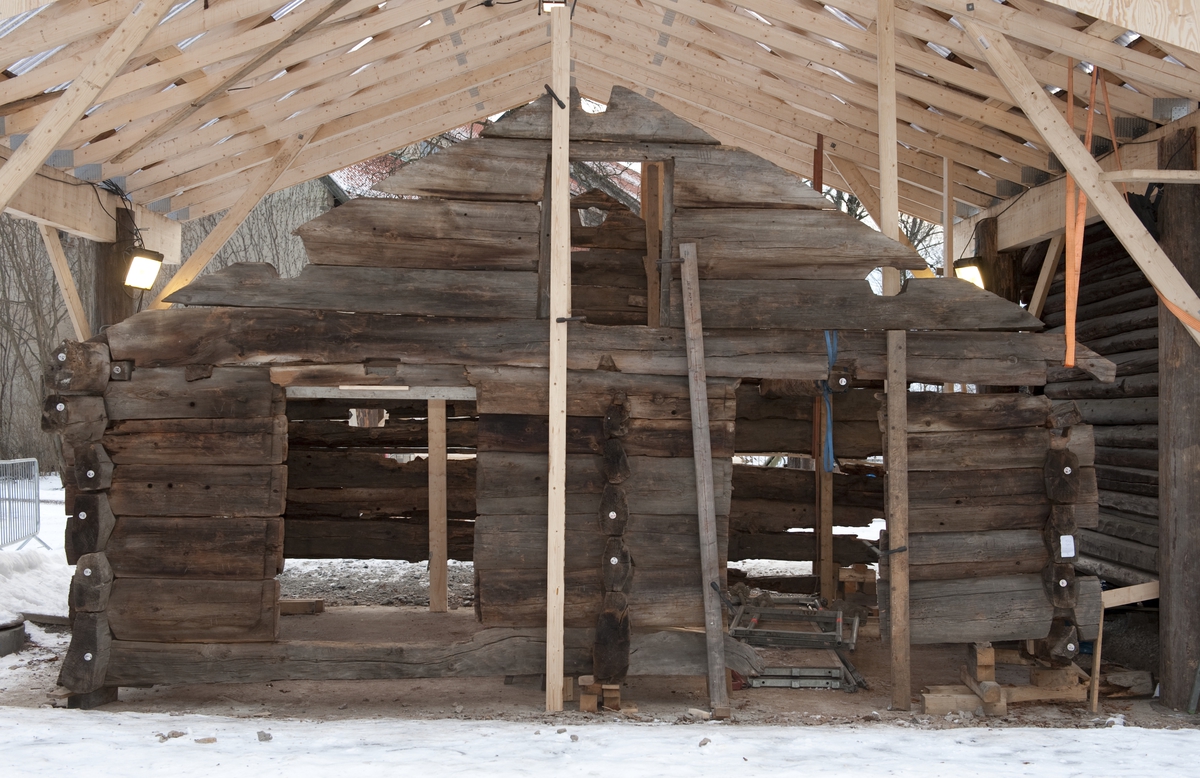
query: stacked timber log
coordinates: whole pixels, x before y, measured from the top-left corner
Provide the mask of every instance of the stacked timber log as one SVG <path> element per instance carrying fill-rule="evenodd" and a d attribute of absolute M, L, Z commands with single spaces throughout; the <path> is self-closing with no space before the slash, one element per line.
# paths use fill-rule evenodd
<path fill-rule="evenodd" d="M 291 400 L 288 404 L 288 491 L 285 515 L 285 558 L 367 558 L 421 561 L 429 559 L 428 526 L 428 460 L 412 456 L 428 452 L 427 402 L 371 399 L 346 400 Z M 472 560 L 475 510 L 475 460 L 453 457 L 447 466 L 448 558 L 466 561 Z M 473 402 L 448 402 L 448 451 L 474 454 L 476 431 Z M 350 425 L 351 410 L 378 412 L 379 427 Z"/>
<path fill-rule="evenodd" d="M 43 413 L 44 428 L 60 433 L 64 444 L 67 526 L 65 544 L 68 562 L 77 566 L 71 589 L 72 639 L 59 681 L 75 695 L 74 703 L 85 708 L 115 699 L 115 689 L 104 684 L 113 643 L 250 642 L 275 640 L 278 624 L 278 572 L 282 570 L 283 510 L 286 487 L 286 426 L 281 389 L 271 383 L 268 368 L 195 366 L 139 369 L 130 361 L 113 360 L 103 336 L 84 343 L 66 343 L 53 355 L 45 381 L 50 393 Z"/>
<path fill-rule="evenodd" d="M 1130 585 L 1157 579 L 1158 523 L 1158 323 L 1159 307 L 1157 295 L 1139 268 L 1103 222 L 1088 228 L 1085 236 L 1076 331 L 1078 341 L 1113 361 L 1118 366 L 1115 383 L 1099 383 L 1081 370 L 1053 370 L 1045 389 L 1046 396 L 1058 401 L 1074 401 L 1088 423 L 1095 427 L 1097 475 L 1100 507 L 1099 525 L 1081 531 L 1078 567 L 1120 585 Z M 1042 318 L 1053 333 L 1063 331 L 1065 296 L 1061 274 L 1051 287 Z"/>
<path fill-rule="evenodd" d="M 1078 533 L 1097 524 L 1097 501 L 1093 430 L 1075 415 L 1055 411 L 1049 398 L 1018 394 L 912 393 L 908 394 L 909 538 L 907 548 L 883 549 L 880 598 L 886 600 L 890 554 L 908 553 L 912 643 L 982 642 L 1046 638 L 1053 658 L 1070 658 L 1078 652 L 1080 639 L 1095 639 L 1101 610 L 1099 579 L 1074 575 Z M 881 410 L 881 429 L 887 424 Z"/>
<path fill-rule="evenodd" d="M 646 225 L 644 221 L 615 199 L 599 190 L 592 190 L 572 198 L 571 252 L 571 314 L 585 316 L 589 322 L 607 325 L 646 324 L 648 311 L 647 274 L 644 262 L 647 251 Z M 599 224 L 590 224 L 597 219 L 603 219 Z M 589 223 L 584 223 L 585 214 Z"/>
<path fill-rule="evenodd" d="M 565 622 L 568 627 L 597 627 L 597 613 L 604 623 L 602 633 L 620 638 L 619 617 L 624 599 L 632 626 L 640 630 L 703 625 L 695 482 L 687 379 L 597 371 L 572 371 L 568 374 L 565 593 Z M 539 626 L 545 623 L 546 571 L 547 374 L 542 370 L 470 370 L 478 394 L 479 426 L 475 563 L 478 617 L 486 625 Z M 713 379 L 708 386 L 719 538 L 728 537 L 735 380 Z"/>

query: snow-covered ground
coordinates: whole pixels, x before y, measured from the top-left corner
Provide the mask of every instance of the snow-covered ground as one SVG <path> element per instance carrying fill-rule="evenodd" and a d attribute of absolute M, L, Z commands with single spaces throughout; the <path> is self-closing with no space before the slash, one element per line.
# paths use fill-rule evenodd
<path fill-rule="evenodd" d="M 191 776 L 316 778 L 347 771 L 355 775 L 380 775 L 398 770 L 410 775 L 547 776 L 783 776 L 796 774 L 921 776 L 925 778 L 977 776 L 1072 778 L 1193 775 L 1200 746 L 1200 731 L 1117 728 L 1095 730 L 1005 729 L 919 731 L 900 726 L 824 727 L 743 727 L 714 724 L 683 726 L 609 723 L 581 726 L 460 721 L 344 720 L 331 722 L 152 714 L 0 709 L 0 747 L 7 776 L 34 776 L 100 772 L 108 776 Z"/>
<path fill-rule="evenodd" d="M 40 478 L 41 506 L 41 529 L 39 536 L 50 548 L 45 548 L 35 540 L 30 541 L 23 549 L 17 550 L 19 544 L 0 550 L 0 624 L 11 620 L 21 613 L 31 613 L 66 616 L 68 611 L 68 590 L 74 567 L 66 563 L 63 549 L 66 521 L 64 505 L 64 492 L 58 475 L 47 475 Z"/>

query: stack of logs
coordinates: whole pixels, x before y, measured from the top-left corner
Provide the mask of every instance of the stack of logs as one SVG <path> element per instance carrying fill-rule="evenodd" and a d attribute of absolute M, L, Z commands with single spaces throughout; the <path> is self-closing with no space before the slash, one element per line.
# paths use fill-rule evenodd
<path fill-rule="evenodd" d="M 1158 513 L 1158 324 L 1159 306 L 1156 293 L 1140 269 L 1103 223 L 1089 227 L 1085 235 L 1083 269 L 1081 273 L 1076 333 L 1079 342 L 1117 363 L 1117 377 L 1114 383 L 1100 383 L 1081 370 L 1060 368 L 1050 373 L 1044 394 L 1057 401 L 1074 401 L 1088 423 L 1095 427 L 1096 465 L 1100 506 L 1099 526 L 1081 531 L 1078 566 L 1118 584 L 1131 585 L 1157 579 Z M 1050 332 L 1062 331 L 1065 318 L 1065 295 L 1061 278 L 1050 287 L 1043 318 Z"/>
<path fill-rule="evenodd" d="M 282 568 L 283 510 L 286 487 L 286 426 L 281 389 L 271 383 L 267 367 L 194 367 L 134 369 L 132 362 L 114 361 L 102 336 L 84 343 L 66 342 L 55 352 L 47 370 L 43 428 L 60 434 L 64 448 L 67 525 L 65 543 L 67 562 L 77 565 L 70 597 L 73 608 L 72 639 L 59 681 L 75 695 L 72 704 L 88 707 L 115 699 L 115 688 L 104 686 L 110 651 L 123 640 L 158 643 L 273 641 L 278 629 L 278 573 Z"/>
<path fill-rule="evenodd" d="M 1075 656 L 1081 640 L 1095 639 L 1100 617 L 1100 588 L 1098 578 L 1076 576 L 1072 565 L 1078 528 L 1095 527 L 1097 512 L 1092 430 L 1069 408 L 1053 408 L 1049 398 L 1018 394 L 910 393 L 908 399 L 909 496 L 909 541 L 907 549 L 883 552 L 880 597 L 885 598 L 889 553 L 909 554 L 911 642 L 915 643 L 980 642 L 1047 638 L 1055 656 Z"/>
<path fill-rule="evenodd" d="M 358 558 L 395 559 L 416 562 L 428 559 L 428 459 L 418 458 L 403 462 L 394 457 L 428 452 L 427 402 L 421 400 L 367 399 L 292 400 L 288 404 L 288 492 L 286 510 L 284 555 L 288 558 Z M 464 561 L 472 561 L 475 508 L 475 460 L 454 457 L 447 462 L 448 558 Z M 476 434 L 475 403 L 468 401 L 447 402 L 447 444 L 449 453 L 474 453 Z M 387 422 L 378 427 L 350 426 L 351 409 L 387 412 Z"/>

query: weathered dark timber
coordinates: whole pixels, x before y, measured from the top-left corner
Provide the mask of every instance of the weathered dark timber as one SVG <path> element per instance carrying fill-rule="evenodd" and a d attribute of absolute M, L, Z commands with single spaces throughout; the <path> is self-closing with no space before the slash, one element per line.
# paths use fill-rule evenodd
<path fill-rule="evenodd" d="M 73 613 L 87 612 L 92 613 L 105 611 L 107 607 L 114 577 L 114 572 L 104 552 L 84 554 L 78 560 L 77 568 L 72 578 L 69 595 L 70 606 Z"/>
<path fill-rule="evenodd" d="M 297 278 L 281 279 L 273 266 L 265 263 L 237 263 L 212 274 L 204 275 L 168 297 L 168 302 L 192 305 L 285 308 L 308 310 L 343 310 L 352 298 L 355 311 L 363 312 L 425 316 L 434 315 L 489 319 L 534 318 L 536 314 L 537 280 L 534 272 L 476 271 L 317 265 L 306 265 Z"/>
<path fill-rule="evenodd" d="M 887 297 L 876 295 L 866 280 L 772 280 L 770 284 L 751 280 L 707 280 L 700 283 L 703 322 L 706 329 L 733 329 L 756 328 L 813 330 L 818 329 L 894 330 L 898 329 L 955 330 L 972 329 L 985 330 L 1041 330 L 1041 322 L 1023 309 L 962 279 L 909 279 L 899 295 Z M 677 321 L 682 314 L 681 290 L 677 281 L 672 288 L 672 318 Z M 820 306 L 797 305 L 796 300 L 820 299 Z"/>
<path fill-rule="evenodd" d="M 373 186 L 378 191 L 401 195 L 412 195 L 460 200 L 536 202 L 542 199 L 547 157 L 551 151 L 547 142 L 494 138 L 473 138 L 442 149 L 436 153 L 406 164 L 388 178 Z"/>
<path fill-rule="evenodd" d="M 507 570 L 544 571 L 546 554 L 545 513 L 538 515 L 481 515 L 475 521 L 475 564 L 479 571 Z M 634 512 L 630 516 L 623 533 L 619 538 L 635 562 L 640 558 L 649 566 L 660 568 L 673 567 L 699 568 L 699 550 L 694 515 L 652 515 Z M 565 558 L 565 570 L 589 574 L 598 587 L 602 581 L 600 570 L 606 547 L 612 537 L 597 525 L 594 515 L 568 513 L 566 519 L 567 534 Z M 728 537 L 723 516 L 719 521 L 722 539 Z M 633 576 L 635 586 L 639 583 L 640 571 Z"/>
<path fill-rule="evenodd" d="M 74 565 L 82 555 L 104 551 L 115 524 L 115 519 L 110 507 L 107 494 L 80 492 L 73 487 L 66 490 L 66 502 L 67 520 L 65 532 L 64 546 L 67 563 Z"/>
<path fill-rule="evenodd" d="M 1045 388 L 1045 396 L 1055 399 L 1107 399 L 1129 397 L 1157 397 L 1159 390 L 1159 378 L 1156 372 L 1117 378 L 1113 383 L 1103 383 L 1095 381 L 1076 381 L 1064 383 L 1047 384 Z"/>
<path fill-rule="evenodd" d="M 1116 366 L 1116 377 L 1139 375 L 1158 372 L 1158 349 L 1145 349 L 1131 352 L 1112 354 L 1108 357 Z M 1077 368 L 1066 368 L 1059 366 L 1049 368 L 1047 372 L 1048 383 L 1071 381 L 1088 380 L 1090 375 Z"/>
<path fill-rule="evenodd" d="M 756 420 L 777 419 L 811 421 L 813 409 L 812 396 L 767 397 L 762 394 L 761 384 L 743 383 L 737 387 L 737 420 Z M 835 422 L 876 422 L 881 403 L 875 390 L 855 390 L 832 394 L 833 415 Z"/>
<path fill-rule="evenodd" d="M 603 589 L 606 593 L 622 593 L 627 592 L 633 578 L 634 558 L 621 537 L 608 537 L 600 560 L 601 580 Z"/>
<path fill-rule="evenodd" d="M 96 341 L 81 342 L 66 340 L 52 352 L 45 370 L 45 387 L 47 391 L 65 394 L 77 393 L 86 394 L 101 394 L 110 378 L 110 358 L 107 343 Z"/>
<path fill-rule="evenodd" d="M 85 443 L 72 448 L 69 455 L 64 451 L 72 485 L 83 491 L 98 491 L 107 489 L 112 485 L 114 466 L 104 447 L 98 443 Z"/>
<path fill-rule="evenodd" d="M 1087 345 L 1101 355 L 1115 355 L 1140 350 L 1159 349 L 1159 331 L 1156 327 L 1131 331 L 1093 340 Z"/>
<path fill-rule="evenodd" d="M 103 398 L 94 396 L 73 396 L 52 394 L 43 402 L 41 430 L 59 434 L 64 444 L 71 445 L 100 440 L 108 422 Z"/>
<path fill-rule="evenodd" d="M 425 418 L 427 413 L 427 402 L 423 400 L 401 400 L 393 398 L 364 398 L 350 400 L 336 399 L 288 400 L 286 409 L 289 420 L 335 420 L 348 421 L 351 408 L 378 408 L 388 410 L 391 419 Z M 447 414 L 449 419 L 473 417 L 477 415 L 474 401 L 447 401 Z"/>
<path fill-rule="evenodd" d="M 1074 563 L 1077 571 L 1084 572 L 1094 576 L 1098 576 L 1108 582 L 1120 586 L 1130 586 L 1159 580 L 1157 574 L 1139 570 L 1087 555 L 1079 554 Z"/>
<path fill-rule="evenodd" d="M 536 514 L 545 510 L 547 465 L 545 455 L 480 452 L 478 456 L 477 508 L 480 515 Z M 695 510 L 694 466 L 691 458 L 629 457 L 631 476 L 624 483 L 632 510 L 638 513 L 670 515 Z M 567 458 L 567 512 L 594 516 L 598 508 L 605 481 L 601 457 L 570 454 Z M 731 461 L 713 459 L 717 515 L 729 515 Z"/>
<path fill-rule="evenodd" d="M 1153 471 L 1157 471 L 1159 459 L 1157 450 L 1145 449 L 1097 447 L 1096 452 L 1096 459 L 1097 465 L 1109 465 L 1124 468 L 1138 468 Z"/>
<path fill-rule="evenodd" d="M 138 686 L 157 684 L 264 682 L 283 680 L 373 680 L 430 677 L 488 677 L 541 674 L 545 664 L 545 629 L 489 629 L 476 634 L 470 641 L 446 645 L 320 641 L 285 641 L 255 644 L 165 644 L 142 642 L 114 641 L 109 681 L 115 685 Z M 630 640 L 630 675 L 702 676 L 705 671 L 704 635 L 683 630 L 634 634 Z M 574 674 L 591 673 L 594 632 L 591 624 L 586 629 L 567 629 L 564 671 Z M 729 638 L 726 642 L 729 667 L 748 676 L 762 671 L 765 664 L 752 648 Z"/>
<path fill-rule="evenodd" d="M 203 516 L 224 515 L 238 517 L 282 515 L 287 487 L 287 468 L 283 466 L 149 465 L 122 465 L 115 468 L 109 498 L 113 512 L 118 516 Z"/>
<path fill-rule="evenodd" d="M 1079 306 L 1077 313 L 1077 321 L 1082 322 L 1129 311 L 1145 308 L 1157 302 L 1157 295 L 1153 288 L 1148 287 L 1124 293 L 1086 305 Z M 1043 315 L 1043 321 L 1047 327 L 1063 326 L 1065 319 L 1065 309 Z"/>
<path fill-rule="evenodd" d="M 811 454 L 813 432 L 811 421 L 791 421 L 775 419 L 741 420 L 737 422 L 734 449 L 738 454 L 786 453 L 791 454 Z M 883 444 L 877 422 L 870 421 L 836 422 L 832 425 L 835 457 L 861 459 L 882 454 Z"/>
<path fill-rule="evenodd" d="M 378 488 L 383 489 L 428 488 L 428 462 L 423 458 L 401 463 L 380 453 L 333 449 L 292 451 L 288 460 L 288 490 L 319 489 Z M 448 492 L 470 488 L 475 480 L 476 462 L 469 459 L 454 459 L 447 463 Z"/>
<path fill-rule="evenodd" d="M 343 420 L 319 420 L 293 421 L 287 425 L 287 443 L 290 450 L 309 448 L 343 448 L 381 450 L 425 450 L 428 443 L 428 429 L 425 421 L 390 418 L 383 427 L 353 427 Z M 477 420 L 470 418 L 452 418 L 447 420 L 447 446 L 451 449 L 474 449 L 477 444 Z"/>
<path fill-rule="evenodd" d="M 1144 545 L 1157 548 L 1160 543 L 1158 521 L 1149 521 L 1142 517 L 1138 517 L 1116 511 L 1101 511 L 1097 530 L 1101 535 L 1128 540 Z"/>
<path fill-rule="evenodd" d="M 508 322 L 503 328 L 477 321 L 272 309 L 193 308 L 181 310 L 144 312 L 107 332 L 113 357 L 134 360 L 140 366 L 317 361 L 341 362 L 370 359 L 396 359 L 412 363 L 528 367 L 546 367 L 548 356 L 548 330 L 536 320 Z M 1044 385 L 1047 363 L 1063 360 L 1062 336 L 1027 333 L 914 332 L 909 339 L 909 380 L 939 382 L 952 381 L 993 385 Z M 704 339 L 709 376 L 823 379 L 829 374 L 824 333 L 721 330 Z M 569 369 L 596 370 L 606 356 L 621 373 L 684 375 L 687 367 L 681 331 L 640 327 L 603 327 L 574 322 L 568 325 L 572 347 L 568 355 Z M 884 378 L 884 337 L 882 332 L 843 332 L 839 339 L 840 359 L 856 365 L 855 375 L 864 381 Z"/>
<path fill-rule="evenodd" d="M 1051 432 L 1045 429 L 1023 428 L 1007 430 L 909 434 L 909 470 L 1002 469 L 1041 467 L 1050 448 Z M 1094 444 L 1089 425 L 1079 425 L 1071 428 L 1070 449 L 1078 456 L 1080 465 L 1087 467 L 1094 464 Z"/>
<path fill-rule="evenodd" d="M 113 585 L 107 613 L 114 639 L 162 642 L 268 642 L 277 639 L 279 586 L 276 580 L 220 581 L 181 579 L 117 578 Z"/>
<path fill-rule="evenodd" d="M 105 392 L 104 402 L 110 421 L 138 419 L 207 418 L 247 418 L 271 416 L 278 412 L 276 406 L 282 392 L 271 383 L 268 369 L 262 368 L 232 367 L 214 369 L 210 377 L 199 380 L 188 380 L 184 369 L 175 368 L 137 369 L 129 382 L 111 382 Z"/>
<path fill-rule="evenodd" d="M 1160 304 L 1161 382 L 1159 405 L 1161 415 L 1159 520 L 1161 537 L 1158 570 L 1161 576 L 1160 621 L 1160 669 L 1163 705 L 1182 709 L 1189 699 L 1200 658 L 1197 636 L 1200 632 L 1200 528 L 1196 520 L 1196 507 L 1200 502 L 1200 461 L 1195 454 L 1200 447 L 1200 419 L 1195 402 L 1200 393 L 1200 350 L 1185 326 Z M 1167 185 L 1157 208 L 1161 247 L 1193 290 L 1200 285 L 1200 212 L 1195 191 L 1184 185 Z M 1196 169 L 1198 160 L 1194 130 L 1181 130 L 1159 141 L 1158 162 L 1161 168 Z"/>
<path fill-rule="evenodd" d="M 279 415 L 257 418 L 213 418 L 157 419 L 116 421 L 101 440 L 115 464 L 176 464 L 247 465 L 282 464 L 287 457 L 288 433 L 287 417 Z"/>
<path fill-rule="evenodd" d="M 539 210 L 535 204 L 456 201 L 429 199 L 407 200 L 358 198 L 302 225 L 295 231 L 303 241 L 312 264 L 427 269 L 484 270 L 537 270 Z"/>
<path fill-rule="evenodd" d="M 977 394 L 955 393 L 911 392 L 908 396 L 908 430 L 910 434 L 933 432 L 957 432 L 1024 428 L 1045 426 L 1053 404 L 1046 398 L 1020 394 Z"/>
<path fill-rule="evenodd" d="M 618 485 L 606 484 L 603 491 L 597 516 L 601 532 L 611 537 L 623 535 L 629 519 L 628 499 L 624 488 Z"/>
<path fill-rule="evenodd" d="M 110 659 L 112 636 L 106 612 L 78 612 L 73 619 L 71 641 L 61 666 L 58 683 L 76 694 L 84 694 L 96 691 L 103 686 Z"/>
<path fill-rule="evenodd" d="M 631 623 L 629 615 L 627 599 L 624 594 L 610 590 L 605 596 L 603 609 L 597 617 L 595 642 L 593 652 L 593 674 L 597 683 L 622 683 L 628 674 L 631 642 Z"/>
<path fill-rule="evenodd" d="M 548 451 L 548 420 L 546 416 L 532 415 L 483 414 L 478 421 L 478 448 L 482 451 L 505 451 L 515 453 L 542 453 Z M 674 419 L 633 419 L 626 424 L 627 432 L 619 438 L 628 456 L 644 456 L 665 457 L 688 456 L 692 453 L 690 420 Z M 589 416 L 567 416 L 567 452 L 571 454 L 603 454 L 606 439 L 603 419 Z M 734 421 L 717 421 L 710 424 L 714 456 L 729 457 L 734 454 Z"/>
<path fill-rule="evenodd" d="M 107 554 L 116 575 L 123 578 L 256 579 L 272 578 L 283 570 L 284 525 L 282 518 L 161 517 L 121 516 L 117 521 L 107 548 Z"/>
<path fill-rule="evenodd" d="M 971 578 L 1039 572 L 1047 564 L 1048 556 L 1040 531 L 1031 529 L 972 532 L 914 533 L 909 539 L 910 580 L 927 580 Z"/>
<path fill-rule="evenodd" d="M 1144 425 L 1110 426 L 1098 426 L 1094 428 L 1094 435 L 1097 447 L 1110 447 L 1133 448 L 1158 450 L 1159 430 L 1158 425 L 1154 424 Z"/>
<path fill-rule="evenodd" d="M 1159 424 L 1159 401 L 1152 397 L 1137 397 L 1133 398 L 1086 400 L 1076 400 L 1075 403 L 1087 423 L 1093 425 L 1126 425 Z"/>
<path fill-rule="evenodd" d="M 1080 457 L 1073 451 L 1052 448 L 1047 451 L 1043 468 L 1047 497 L 1056 504 L 1072 504 L 1080 502 L 1080 495 L 1085 487 L 1080 466 Z"/>
<path fill-rule="evenodd" d="M 602 424 L 602 433 L 605 438 L 625 438 L 631 431 L 631 417 L 626 397 L 618 396 L 605 412 Z"/>
<path fill-rule="evenodd" d="M 719 145 L 714 138 L 641 95 L 620 86 L 613 86 L 605 112 L 593 114 L 582 109 L 578 92 L 573 88 L 570 96 L 559 96 L 568 102 L 570 113 L 570 141 L 638 142 L 650 138 L 663 143 Z M 552 103 L 549 95 L 544 95 L 534 102 L 508 112 L 499 120 L 481 132 L 484 138 L 510 138 L 549 140 L 551 136 L 551 117 Z"/>
<path fill-rule="evenodd" d="M 1096 281 L 1081 285 L 1079 296 L 1079 306 L 1086 306 L 1101 301 L 1111 299 L 1129 292 L 1149 287 L 1149 282 L 1139 268 L 1110 278 Z M 1060 295 L 1052 295 L 1047 298 L 1044 313 L 1064 311 L 1064 298 Z"/>
<path fill-rule="evenodd" d="M 345 518 L 322 519 L 294 518 L 290 512 L 284 521 L 285 531 L 282 556 L 289 558 L 325 558 L 390 559 L 420 562 L 429 559 L 428 518 L 393 518 L 371 519 Z M 463 561 L 473 561 L 474 521 L 450 518 L 447 522 L 448 558 Z"/>
<path fill-rule="evenodd" d="M 1049 632 L 1055 609 L 1045 595 L 1040 573 L 958 580 L 913 581 L 910 588 L 910 613 L 911 639 L 914 644 L 984 642 L 1045 638 Z"/>
<path fill-rule="evenodd" d="M 1116 335 L 1156 327 L 1158 323 L 1158 305 L 1102 317 L 1079 323 L 1077 327 L 1077 337 L 1086 342 L 1090 342 Z"/>
<path fill-rule="evenodd" d="M 1103 508 L 1109 508 L 1135 514 L 1154 519 L 1160 518 L 1160 511 L 1159 500 L 1154 497 L 1144 496 L 1105 490 L 1101 490 L 1098 495 L 1099 505 Z"/>
<path fill-rule="evenodd" d="M 942 471 L 914 471 L 910 473 L 910 531 L 914 533 L 1011 529 L 1041 529 L 1051 511 L 1051 504 L 1046 494 L 1042 468 Z M 1094 468 L 1084 467 L 1081 471 L 1080 504 L 1073 506 L 1079 526 L 1094 527 L 1097 519 L 1096 503 L 1097 495 Z"/>
<path fill-rule="evenodd" d="M 685 243 L 697 243 L 700 279 L 768 279 L 863 278 L 861 271 L 871 265 L 916 270 L 925 262 L 908 248 L 877 233 L 866 236 L 852 218 L 837 210 L 779 209 L 772 210 L 703 208 L 679 208 L 674 215 L 674 249 Z"/>
<path fill-rule="evenodd" d="M 602 451 L 604 475 L 609 484 L 620 484 L 627 480 L 631 473 L 628 456 L 626 452 L 621 439 L 614 438 L 605 440 Z"/>
<path fill-rule="evenodd" d="M 1125 566 L 1153 573 L 1160 573 L 1159 549 L 1153 546 L 1088 530 L 1081 530 L 1078 535 L 1079 551 L 1082 554 L 1110 561 Z"/>

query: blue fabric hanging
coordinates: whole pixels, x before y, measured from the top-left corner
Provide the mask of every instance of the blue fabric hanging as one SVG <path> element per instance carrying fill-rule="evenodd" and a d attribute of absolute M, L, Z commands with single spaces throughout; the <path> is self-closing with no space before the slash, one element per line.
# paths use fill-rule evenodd
<path fill-rule="evenodd" d="M 832 405 L 831 399 L 832 391 L 828 380 L 822 380 L 820 384 L 822 391 L 827 421 L 823 445 L 823 467 L 826 472 L 833 472 L 835 467 L 834 448 L 833 442 Z M 838 334 L 836 330 L 824 330 L 827 349 L 828 367 L 831 373 L 837 358 L 838 342 Z"/>

